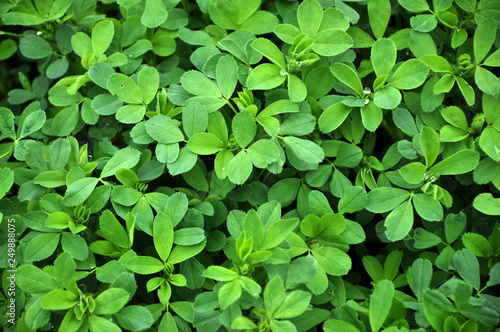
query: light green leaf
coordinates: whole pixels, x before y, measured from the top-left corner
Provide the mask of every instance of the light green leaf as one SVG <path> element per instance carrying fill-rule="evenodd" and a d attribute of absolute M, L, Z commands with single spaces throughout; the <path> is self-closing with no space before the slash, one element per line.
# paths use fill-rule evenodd
<path fill-rule="evenodd" d="M 300 5 L 297 11 L 297 18 L 299 25 L 301 31 L 309 37 L 314 37 L 319 29 L 322 20 L 323 14 L 323 10 L 321 6 L 317 0 L 304 0 Z"/>
<path fill-rule="evenodd" d="M 228 175 L 230 181 L 236 184 L 243 184 L 249 177 L 253 169 L 252 161 L 249 155 L 243 150 L 242 150 L 229 162 L 227 171 Z"/>
<path fill-rule="evenodd" d="M 198 133 L 193 136 L 188 142 L 187 147 L 193 152 L 199 155 L 208 155 L 217 153 L 225 147 L 222 141 L 216 136 L 214 134 L 201 132 L 203 133 Z"/>
<path fill-rule="evenodd" d="M 296 317 L 301 315 L 307 308 L 311 299 L 312 294 L 308 292 L 304 291 L 297 290 L 292 292 L 286 296 L 282 304 L 278 309 L 274 315 L 274 318 L 281 319 L 286 319 Z"/>
<path fill-rule="evenodd" d="M 321 162 L 324 158 L 324 152 L 318 145 L 311 141 L 291 136 L 288 136 L 283 139 L 286 145 L 287 149 L 289 149 L 297 156 L 301 159 L 309 163 L 317 163 Z"/>
<path fill-rule="evenodd" d="M 490 17 L 478 23 L 477 28 L 474 34 L 474 42 L 473 46 L 474 50 L 474 61 L 477 65 L 483 60 L 490 50 L 495 40 L 496 36 L 497 26 L 495 20 L 491 17 Z"/>
<path fill-rule="evenodd" d="M 289 73 L 288 78 L 288 91 L 289 97 L 292 102 L 300 102 L 304 100 L 306 98 L 307 94 L 307 89 L 303 81 L 296 76 Z"/>
<path fill-rule="evenodd" d="M 56 289 L 58 290 L 53 290 L 46 294 L 42 299 L 41 304 L 41 308 L 48 310 L 64 310 L 69 309 L 76 305 L 78 296 L 66 290 Z"/>
<path fill-rule="evenodd" d="M 91 177 L 80 179 L 74 182 L 67 188 L 63 201 L 64 205 L 69 206 L 75 206 L 82 203 L 90 196 L 98 182 L 99 179 Z"/>
<path fill-rule="evenodd" d="M 264 38 L 259 38 L 252 42 L 251 46 L 257 51 L 267 58 L 273 63 L 278 66 L 282 69 L 286 68 L 285 60 L 283 55 L 277 46 L 269 40 Z M 315 0 L 311 0 L 315 2 Z"/>
<path fill-rule="evenodd" d="M 469 284 L 478 291 L 480 288 L 480 283 L 479 262 L 476 256 L 472 252 L 467 249 L 463 249 L 456 252 L 453 257 L 453 261 L 455 265 L 457 271 L 460 276 Z"/>
<path fill-rule="evenodd" d="M 395 71 L 393 75 L 388 78 L 388 84 L 395 88 L 400 89 L 413 89 L 418 87 L 424 83 L 428 72 L 428 68 L 426 64 L 420 60 L 416 59 L 410 59 L 405 62 Z"/>
<path fill-rule="evenodd" d="M 154 139 L 160 143 L 167 144 L 175 143 L 180 142 L 184 140 L 184 136 L 182 132 L 178 127 L 175 121 L 169 117 L 161 114 L 149 119 L 146 123 L 146 130 L 148 134 Z"/>
<path fill-rule="evenodd" d="M 135 82 L 128 76 L 120 73 L 110 75 L 107 85 L 107 89 L 114 95 L 118 96 L 119 99 L 126 103 L 139 104 L 141 103 L 143 99 L 141 91 Z"/>
<path fill-rule="evenodd" d="M 155 28 L 159 26 L 167 20 L 168 14 L 167 10 L 162 0 L 146 0 L 145 8 L 143 13 L 141 17 L 141 21 L 143 25 L 149 28 Z"/>
<path fill-rule="evenodd" d="M 466 149 L 458 152 L 452 155 L 430 168 L 429 173 L 435 172 L 441 175 L 450 175 L 463 174 L 471 171 L 476 168 L 479 162 L 479 153 L 471 150 Z"/>
<path fill-rule="evenodd" d="M 377 77 L 390 74 L 392 69 L 396 62 L 397 51 L 396 44 L 391 39 L 387 39 L 383 38 L 376 41 L 373 45 L 371 49 L 371 57 L 372 65 Z"/>
<path fill-rule="evenodd" d="M 370 324 L 372 331 L 377 332 L 380 330 L 388 316 L 391 309 L 392 303 L 392 299 L 394 295 L 394 285 L 391 281 L 387 280 L 382 280 L 376 284 L 370 300 L 369 313 Z"/>
<path fill-rule="evenodd" d="M 144 275 L 153 274 L 158 272 L 164 269 L 164 264 L 159 260 L 153 257 L 147 256 L 137 256 L 127 260 L 126 267 L 133 272 Z"/>
<path fill-rule="evenodd" d="M 104 20 L 95 24 L 92 30 L 91 41 L 92 39 L 92 46 L 93 52 L 96 58 L 101 56 L 109 47 L 112 41 L 114 33 L 114 27 L 113 23 L 109 20 Z"/>
<path fill-rule="evenodd" d="M 227 55 L 220 58 L 217 64 L 216 71 L 216 80 L 220 90 L 222 94 L 226 99 L 230 99 L 236 87 L 237 83 L 237 77 L 238 67 L 236 62 L 233 57 Z"/>
<path fill-rule="evenodd" d="M 420 139 L 420 143 L 426 162 L 426 167 L 428 168 L 434 163 L 437 158 L 439 154 L 439 137 L 437 133 L 433 129 L 429 127 L 423 127 L 421 132 Z"/>
<path fill-rule="evenodd" d="M 477 85 L 480 90 L 487 94 L 496 95 L 500 90 L 500 81 L 498 77 L 488 70 L 478 66 L 475 71 L 474 77 Z"/>
<path fill-rule="evenodd" d="M 336 63 L 331 66 L 331 70 L 336 78 L 341 82 L 351 89 L 356 94 L 361 97 L 364 95 L 363 88 L 361 81 L 358 75 L 355 70 L 348 66 L 342 63 Z"/>
<path fill-rule="evenodd" d="M 108 315 L 113 314 L 119 311 L 129 300 L 130 295 L 127 291 L 121 288 L 110 288 L 98 295 L 95 299 L 95 309 L 94 314 L 101 315 Z"/>
<path fill-rule="evenodd" d="M 330 106 L 322 112 L 318 120 L 318 125 L 321 132 L 326 133 L 330 132 L 338 128 L 345 120 L 353 108 L 346 105 L 342 103 L 337 103 Z"/>
<path fill-rule="evenodd" d="M 155 96 L 158 91 L 160 81 L 158 71 L 153 67 L 149 67 L 145 66 L 147 67 L 143 67 L 139 73 L 137 81 L 138 81 L 138 86 L 142 94 L 142 100 L 145 105 L 147 105 L 151 103 Z"/>
<path fill-rule="evenodd" d="M 369 18 L 370 26 L 376 38 L 378 39 L 382 38 L 388 25 L 391 14 L 391 4 L 389 0 L 375 0 L 368 2 L 368 14 Z"/>
<path fill-rule="evenodd" d="M 339 249 L 332 247 L 321 247 L 312 250 L 313 256 L 321 266 L 326 273 L 335 276 L 341 276 L 347 274 L 351 268 L 352 264 L 350 257 L 346 253 Z"/>
<path fill-rule="evenodd" d="M 101 178 L 108 177 L 114 175 L 116 171 L 122 168 L 131 168 L 135 166 L 139 161 L 141 153 L 137 150 L 133 148 L 128 147 L 120 150 L 114 154 L 104 167 L 101 173 Z"/>
<path fill-rule="evenodd" d="M 473 204 L 474 208 L 482 213 L 489 215 L 500 215 L 500 199 L 498 198 L 494 198 L 491 193 L 482 193 L 477 196 L 474 200 Z"/>
<path fill-rule="evenodd" d="M 202 73 L 198 71 L 191 70 L 184 73 L 181 78 L 182 87 L 192 94 L 199 96 L 211 96 L 220 97 L 221 95 L 219 88 L 215 82 L 207 77 Z"/>
<path fill-rule="evenodd" d="M 234 116 L 232 123 L 233 134 L 238 144 L 241 148 L 245 148 L 249 144 L 251 143 L 255 136 L 257 131 L 257 126 L 253 117 L 251 114 L 245 111 L 242 111 Z"/>
<path fill-rule="evenodd" d="M 387 86 L 380 89 L 375 92 L 373 102 L 379 107 L 385 109 L 394 109 L 400 104 L 402 99 L 401 94 L 397 89 L 391 86 Z"/>
<path fill-rule="evenodd" d="M 443 208 L 441 204 L 437 200 L 431 196 L 423 194 L 415 194 L 413 197 L 413 202 L 415 209 L 420 216 L 425 220 L 432 221 L 439 221 L 443 219 Z"/>
<path fill-rule="evenodd" d="M 37 236 L 31 240 L 28 244 L 24 255 L 24 259 L 28 262 L 34 262 L 42 260 L 47 258 L 53 254 L 57 247 L 59 242 L 60 234 L 58 233 L 46 233 Z"/>
<path fill-rule="evenodd" d="M 274 88 L 282 84 L 286 79 L 286 72 L 282 72 L 279 66 L 272 64 L 266 63 L 258 66 L 251 71 L 247 79 L 246 84 L 250 90 L 266 90 Z"/>
<path fill-rule="evenodd" d="M 411 203 L 407 201 L 392 211 L 387 217 L 384 224 L 387 229 L 385 233 L 388 239 L 392 241 L 398 241 L 403 239 L 410 231 L 413 225 L 414 212 Z"/>

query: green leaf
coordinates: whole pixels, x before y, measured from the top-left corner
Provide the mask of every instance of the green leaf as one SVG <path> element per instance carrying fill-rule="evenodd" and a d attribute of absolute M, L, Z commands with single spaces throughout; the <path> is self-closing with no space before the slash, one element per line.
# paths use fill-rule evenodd
<path fill-rule="evenodd" d="M 376 41 L 373 45 L 371 49 L 371 57 L 372 65 L 377 77 L 384 75 L 389 75 L 396 62 L 397 51 L 396 44 L 391 39 L 387 39 L 383 38 Z"/>
<path fill-rule="evenodd" d="M 229 180 L 234 183 L 240 185 L 244 183 L 249 177 L 253 169 L 252 160 L 250 156 L 248 155 L 246 151 L 242 150 L 229 162 L 227 171 Z"/>
<path fill-rule="evenodd" d="M 78 297 L 74 294 L 66 290 L 56 289 L 58 290 L 53 290 L 46 294 L 42 299 L 41 303 L 41 307 L 46 310 L 64 310 L 69 309 L 76 305 Z"/>
<path fill-rule="evenodd" d="M 421 32 L 425 32 L 423 33 L 429 32 L 435 29 L 437 25 L 438 21 L 435 15 L 433 14 L 425 14 L 423 15 L 418 15 L 411 17 L 410 22 L 412 28 L 416 31 Z"/>
<path fill-rule="evenodd" d="M 19 134 L 19 139 L 25 138 L 26 137 L 36 132 L 41 129 L 44 124 L 46 120 L 46 116 L 44 111 L 37 110 L 37 111 L 30 113 L 25 119 L 22 126 L 20 136 Z"/>
<path fill-rule="evenodd" d="M 92 30 L 91 41 L 92 39 L 92 46 L 93 52 L 96 58 L 101 56 L 109 47 L 112 41 L 114 33 L 114 27 L 113 23 L 109 20 L 104 20 L 95 24 Z"/>
<path fill-rule="evenodd" d="M 287 149 L 289 149 L 297 156 L 302 160 L 311 163 L 317 163 L 321 162 L 324 158 L 324 152 L 318 145 L 311 141 L 306 140 L 291 136 L 288 136 L 283 139 L 286 145 Z"/>
<path fill-rule="evenodd" d="M 384 223 L 386 230 L 385 234 L 390 241 L 396 241 L 401 240 L 406 237 L 410 231 L 413 225 L 413 221 L 414 215 L 413 208 L 409 200 L 399 206 L 390 213 L 386 218 Z"/>
<path fill-rule="evenodd" d="M 19 48 L 22 54 L 26 57 L 30 59 L 41 59 L 45 58 L 49 56 L 53 53 L 52 49 L 49 43 L 43 38 L 34 34 L 30 34 L 20 39 Z"/>
<path fill-rule="evenodd" d="M 215 82 L 207 77 L 202 73 L 198 71 L 191 70 L 184 73 L 181 78 L 182 87 L 192 94 L 199 96 L 213 96 L 220 97 L 221 95 L 219 88 Z"/>
<path fill-rule="evenodd" d="M 368 202 L 368 196 L 364 188 L 358 186 L 354 186 L 347 189 L 344 193 L 339 202 L 338 210 L 340 214 L 347 213 L 352 213 L 363 210 L 367 206 Z"/>
<path fill-rule="evenodd" d="M 500 215 L 500 199 L 496 198 L 493 197 L 491 193 L 480 193 L 474 200 L 473 204 L 474 208 L 482 213 L 489 215 Z"/>
<path fill-rule="evenodd" d="M 430 67 L 432 71 L 440 73 L 453 73 L 452 67 L 451 66 L 447 60 L 440 56 L 434 55 L 426 55 L 421 58 L 422 61 Z"/>
<path fill-rule="evenodd" d="M 359 96 L 361 97 L 364 95 L 363 88 L 361 81 L 358 75 L 355 70 L 348 66 L 342 63 L 334 63 L 330 68 L 336 79 L 343 83 Z"/>
<path fill-rule="evenodd" d="M 398 0 L 399 4 L 408 11 L 416 13 L 421 12 L 427 11 L 430 9 L 428 5 L 426 0 Z"/>
<path fill-rule="evenodd" d="M 57 247 L 59 242 L 60 234 L 56 233 L 45 233 L 47 234 L 42 234 L 34 238 L 28 243 L 24 256 L 25 260 L 29 262 L 33 262 L 42 260 L 47 258 L 53 254 Z"/>
<path fill-rule="evenodd" d="M 312 256 L 308 255 L 309 256 L 300 257 L 294 260 L 289 267 L 287 274 L 286 287 L 289 289 L 295 288 L 298 284 L 305 284 L 311 282 L 314 278 L 317 272 L 317 262 Z"/>
<path fill-rule="evenodd" d="M 318 54 L 324 56 L 331 56 L 338 55 L 348 50 L 353 44 L 353 39 L 345 31 L 337 29 L 328 29 L 320 32 L 314 37 L 315 42 L 312 46 L 312 50 Z"/>
<path fill-rule="evenodd" d="M 371 296 L 369 309 L 369 313 L 370 325 L 373 331 L 377 332 L 380 330 L 388 316 L 391 309 L 392 299 L 394 295 L 394 285 L 391 281 L 387 280 L 382 280 L 377 283 Z"/>
<path fill-rule="evenodd" d="M 376 0 L 368 2 L 368 14 L 369 18 L 370 26 L 376 38 L 378 39 L 382 38 L 388 25 L 391 14 L 391 4 L 389 0 Z"/>
<path fill-rule="evenodd" d="M 359 332 L 359 330 L 353 325 L 347 322 L 340 320 L 335 319 L 331 319 L 326 321 L 323 328 L 325 332 L 335 332 L 339 331 L 346 332 Z"/>
<path fill-rule="evenodd" d="M 17 286 L 26 292 L 31 293 L 46 293 L 56 289 L 58 286 L 55 279 L 50 275 L 39 268 L 33 265 L 23 265 L 17 268 L 16 279 Z"/>
<path fill-rule="evenodd" d="M 367 210 L 376 213 L 382 213 L 387 212 L 392 210 L 398 206 L 410 197 L 410 193 L 406 190 L 395 188 L 383 187 L 372 190 L 368 193 L 368 197 Z"/>
<path fill-rule="evenodd" d="M 245 148 L 249 144 L 251 143 L 255 136 L 257 131 L 257 126 L 253 117 L 251 114 L 245 111 L 242 111 L 234 116 L 232 123 L 233 134 L 238 144 L 241 148 Z"/>
<path fill-rule="evenodd" d="M 79 110 L 77 104 L 70 106 L 66 107 L 57 113 L 52 122 L 52 129 L 54 133 L 58 136 L 68 136 L 75 128 L 79 119 Z"/>
<path fill-rule="evenodd" d="M 401 94 L 397 89 L 391 86 L 387 86 L 380 89 L 375 92 L 373 102 L 379 107 L 385 109 L 394 109 L 400 104 L 402 99 Z"/>
<path fill-rule="evenodd" d="M 487 94 L 496 95 L 500 90 L 500 82 L 498 77 L 488 70 L 478 66 L 475 70 L 474 78 L 477 85 L 480 90 Z"/>
<path fill-rule="evenodd" d="M 288 220 L 281 220 L 272 224 L 267 230 L 264 237 L 263 241 L 262 250 L 271 249 L 276 247 L 282 243 L 285 239 L 295 228 L 298 224 L 298 220 L 294 221 Z"/>
<path fill-rule="evenodd" d="M 466 101 L 469 106 L 473 106 L 475 102 L 475 94 L 473 88 L 461 77 L 455 77 L 455 78 L 460 90 L 462 93 Z"/>
<path fill-rule="evenodd" d="M 230 305 L 240 298 L 242 293 L 242 289 L 241 285 L 238 280 L 234 280 L 227 283 L 221 287 L 218 293 L 218 297 L 220 306 L 222 310 L 226 309 Z"/>
<path fill-rule="evenodd" d="M 264 38 L 259 38 L 252 42 L 251 46 L 258 52 L 260 53 L 273 63 L 283 69 L 285 69 L 286 65 L 285 60 L 283 55 L 276 45 L 269 40 Z M 315 0 L 311 0 L 315 2 Z"/>
<path fill-rule="evenodd" d="M 439 221 L 443 219 L 443 208 L 441 204 L 434 198 L 430 196 L 423 194 L 415 194 L 413 197 L 413 202 L 415 209 L 420 216 L 425 220 L 432 221 Z"/>
<path fill-rule="evenodd" d="M 155 28 L 159 26 L 167 20 L 168 14 L 167 10 L 162 0 L 146 0 L 145 8 L 143 13 L 141 17 L 141 21 L 143 25 L 149 28 Z"/>
<path fill-rule="evenodd" d="M 201 242 L 205 239 L 205 232 L 203 229 L 196 227 L 189 227 L 181 229 L 174 231 L 174 243 L 178 245 L 183 245 L 188 246 L 197 244 Z"/>
<path fill-rule="evenodd" d="M 422 299 L 422 296 L 425 290 L 428 289 L 431 283 L 432 275 L 433 271 L 432 264 L 429 260 L 420 258 L 413 263 L 411 271 L 411 277 L 413 281 L 413 290 L 418 299 Z M 410 276 L 407 277 L 410 278 Z"/>
<path fill-rule="evenodd" d="M 3 168 L 1 169 L 0 170 L 0 198 L 4 198 L 2 197 L 9 191 L 12 186 L 14 182 L 14 172 L 12 171 L 8 168 Z"/>
<path fill-rule="evenodd" d="M 300 102 L 304 100 L 306 98 L 307 94 L 307 89 L 304 83 L 297 76 L 290 74 L 288 76 L 288 91 L 290 99 L 293 102 Z"/>
<path fill-rule="evenodd" d="M 439 137 L 437 133 L 433 129 L 429 127 L 423 127 L 421 132 L 420 139 L 420 143 L 426 162 L 426 167 L 428 168 L 434 163 L 437 158 L 439 154 Z"/>
<path fill-rule="evenodd" d="M 238 273 L 232 270 L 230 270 L 221 266 L 211 265 L 213 266 L 209 266 L 203 273 L 203 276 L 207 278 L 213 279 L 219 281 L 231 281 L 236 279 L 240 276 L 239 275 Z"/>
<path fill-rule="evenodd" d="M 146 308 L 142 306 L 136 305 L 131 305 L 123 308 L 119 311 L 113 315 L 113 316 L 122 328 L 132 331 L 140 331 L 148 329 L 152 325 L 154 321 L 153 317 L 150 311 Z"/>
<path fill-rule="evenodd" d="M 164 263 L 153 257 L 147 256 L 137 256 L 128 260 L 126 264 L 127 269 L 131 270 L 132 272 L 145 275 L 152 274 L 156 273 L 163 270 L 165 268 Z"/>
<path fill-rule="evenodd" d="M 111 75 L 107 83 L 107 89 L 114 95 L 118 96 L 118 98 L 124 102 L 135 104 L 140 104 L 143 99 L 141 91 L 135 82 L 128 76 L 120 73 L 116 73 Z"/>
<path fill-rule="evenodd" d="M 119 327 L 115 324 L 107 319 L 99 316 L 93 315 L 88 316 L 88 317 L 86 321 L 89 328 L 91 332 L 104 331 L 114 332 L 118 332 L 121 331 L 120 327 Z"/>
<path fill-rule="evenodd" d="M 420 60 L 416 59 L 411 59 L 406 61 L 395 71 L 393 75 L 388 78 L 388 84 L 395 88 L 400 89 L 413 89 L 418 87 L 424 83 L 426 76 L 428 72 L 428 68 L 425 63 Z"/>
<path fill-rule="evenodd" d="M 377 106 L 373 103 L 369 103 L 361 108 L 361 113 L 363 125 L 366 129 L 374 133 L 381 123 L 383 119 L 383 112 L 380 107 Z"/>
<path fill-rule="evenodd" d="M 205 107 L 201 104 L 197 102 L 191 102 L 183 108 L 182 119 L 182 124 L 184 133 L 190 138 L 196 134 L 203 132 L 207 129 L 208 123 L 208 113 Z"/>
<path fill-rule="evenodd" d="M 179 245 L 175 246 L 170 255 L 168 259 L 167 263 L 176 264 L 184 261 L 189 259 L 190 258 L 195 256 L 199 253 L 205 248 L 206 242 L 206 241 L 201 242 L 195 245 L 187 246 Z"/>
<path fill-rule="evenodd" d="M 429 173 L 437 173 L 441 175 L 450 175 L 463 174 L 471 171 L 476 168 L 479 162 L 479 156 L 478 152 L 466 149 L 455 153 L 432 167 L 429 169 Z"/>
<path fill-rule="evenodd" d="M 66 185 L 66 173 L 64 173 L 60 171 L 46 171 L 39 173 L 33 180 L 35 184 L 38 184 L 46 188 L 55 188 L 57 187 Z"/>
<path fill-rule="evenodd" d="M 472 252 L 467 249 L 463 249 L 456 252 L 453 257 L 453 261 L 455 266 L 458 273 L 463 279 L 465 281 L 478 291 L 480 288 L 480 281 L 479 262 L 476 256 Z"/>
<path fill-rule="evenodd" d="M 352 264 L 350 257 L 346 253 L 339 249 L 332 247 L 321 247 L 312 250 L 312 254 L 313 256 L 326 273 L 335 276 L 341 276 L 347 274 L 351 268 Z"/>
<path fill-rule="evenodd" d="M 127 291 L 121 288 L 110 288 L 98 295 L 95 299 L 95 309 L 94 314 L 101 315 L 107 315 L 114 314 L 120 310 L 129 300 L 130 295 Z"/>
<path fill-rule="evenodd" d="M 218 137 L 213 134 L 209 133 L 196 133 L 188 142 L 187 147 L 193 152 L 199 155 L 208 155 L 217 153 L 225 147 L 222 141 Z"/>
<path fill-rule="evenodd" d="M 251 71 L 247 79 L 246 84 L 249 89 L 254 90 L 268 90 L 276 87 L 282 84 L 286 79 L 286 72 L 282 72 L 279 66 L 272 64 L 266 63 L 258 66 Z"/>
<path fill-rule="evenodd" d="M 149 119 L 146 123 L 146 130 L 149 135 L 159 143 L 168 144 L 180 142 L 184 140 L 184 136 L 182 132 L 178 127 L 175 121 L 169 117 L 161 114 Z"/>
<path fill-rule="evenodd" d="M 466 248 L 472 252 L 475 255 L 479 257 L 486 257 L 488 258 L 493 255 L 493 249 L 491 245 L 485 237 L 479 234 L 475 233 L 466 233 L 462 236 L 462 240 Z"/>
<path fill-rule="evenodd" d="M 129 248 L 129 239 L 128 235 L 123 227 L 114 215 L 109 210 L 105 210 L 101 215 L 99 219 L 99 226 L 100 230 L 103 234 L 104 238 L 113 243 L 119 247 L 124 248 Z"/>
<path fill-rule="evenodd" d="M 353 108 L 345 105 L 342 103 L 337 103 L 330 106 L 323 111 L 318 120 L 318 125 L 321 132 L 326 133 L 330 132 L 338 128 L 345 120 Z"/>
<path fill-rule="evenodd" d="M 118 110 L 116 114 L 116 119 L 122 123 L 129 124 L 134 124 L 139 122 L 143 119 L 146 112 L 146 107 L 142 105 L 127 105 L 123 106 L 119 109 Z"/>
<path fill-rule="evenodd" d="M 266 139 L 261 139 L 256 142 L 249 147 L 248 146 L 247 152 L 251 159 L 254 166 L 258 168 L 266 168 L 272 163 L 278 160 L 280 156 L 280 152 L 278 148 L 274 142 L 270 140 Z"/>
<path fill-rule="evenodd" d="M 286 296 L 282 304 L 278 309 L 274 315 L 274 318 L 281 319 L 286 319 L 296 317 L 301 315 L 307 308 L 311 299 L 312 294 L 308 292 L 298 290 L 292 292 Z"/>
<path fill-rule="evenodd" d="M 279 276 L 275 276 L 274 278 L 270 280 L 266 286 L 263 294 L 264 302 L 265 309 L 267 314 L 272 317 L 283 301 L 285 296 L 285 291 L 283 283 Z"/>
<path fill-rule="evenodd" d="M 142 94 L 142 100 L 145 105 L 147 105 L 151 103 L 155 96 L 158 91 L 160 80 L 158 72 L 155 67 L 143 67 L 139 73 L 137 81 L 140 90 Z"/>
<path fill-rule="evenodd" d="M 98 182 L 98 178 L 89 177 L 87 178 L 83 178 L 78 180 L 74 182 L 67 188 L 63 201 L 64 205 L 69 206 L 74 206 L 78 205 L 82 203 L 90 196 Z"/>
<path fill-rule="evenodd" d="M 216 80 L 220 90 L 223 96 L 227 99 L 231 98 L 237 84 L 237 77 L 238 67 L 236 62 L 233 57 L 227 55 L 220 58 L 217 64 L 216 71 Z"/>
<path fill-rule="evenodd" d="M 128 147 L 120 150 L 114 154 L 104 167 L 101 174 L 101 178 L 109 177 L 110 176 L 115 175 L 115 172 L 122 168 L 131 168 L 135 166 L 139 161 L 140 155 L 140 151 L 133 148 Z"/>
<path fill-rule="evenodd" d="M 441 109 L 441 114 L 445 120 L 453 126 L 454 126 L 463 130 L 466 131 L 468 130 L 468 123 L 464 113 L 461 109 L 455 106 L 451 106 L 446 108 Z"/>
<path fill-rule="evenodd" d="M 322 20 L 323 14 L 323 10 L 320 4 L 315 0 L 304 0 L 300 5 L 297 11 L 297 18 L 299 25 L 301 31 L 309 37 L 314 37 L 318 31 Z"/>
<path fill-rule="evenodd" d="M 495 20 L 492 18 L 488 18 L 478 23 L 477 28 L 474 34 L 474 42 L 473 46 L 474 50 L 474 61 L 477 65 L 483 60 L 490 50 L 495 40 L 496 36 L 497 26 Z M 476 69 L 482 67 L 476 67 Z"/>

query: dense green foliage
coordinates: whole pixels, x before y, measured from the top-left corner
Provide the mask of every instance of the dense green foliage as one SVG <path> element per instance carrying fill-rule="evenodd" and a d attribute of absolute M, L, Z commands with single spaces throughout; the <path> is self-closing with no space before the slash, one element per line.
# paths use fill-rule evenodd
<path fill-rule="evenodd" d="M 7 331 L 224 331 L 233 330 L 286 332 L 301 331 L 353 332 L 404 331 L 469 332 L 496 331 L 500 313 L 500 190 L 500 81 L 494 70 L 500 66 L 500 0 L 4 0 L 0 2 L 0 265 L 3 270 L 0 297 L 0 327 Z"/>

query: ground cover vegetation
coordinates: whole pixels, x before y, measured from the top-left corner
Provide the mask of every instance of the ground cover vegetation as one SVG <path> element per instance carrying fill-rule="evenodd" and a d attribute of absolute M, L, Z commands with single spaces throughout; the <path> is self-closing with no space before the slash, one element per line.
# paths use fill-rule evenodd
<path fill-rule="evenodd" d="M 424 331 L 455 332 L 498 331 L 500 308 L 500 223 L 500 83 L 497 69 L 500 65 L 500 0 L 194 0 L 5 0 L 0 2 L 0 262 L 3 290 L 0 294 L 0 325 L 4 331 L 230 331 Z"/>

